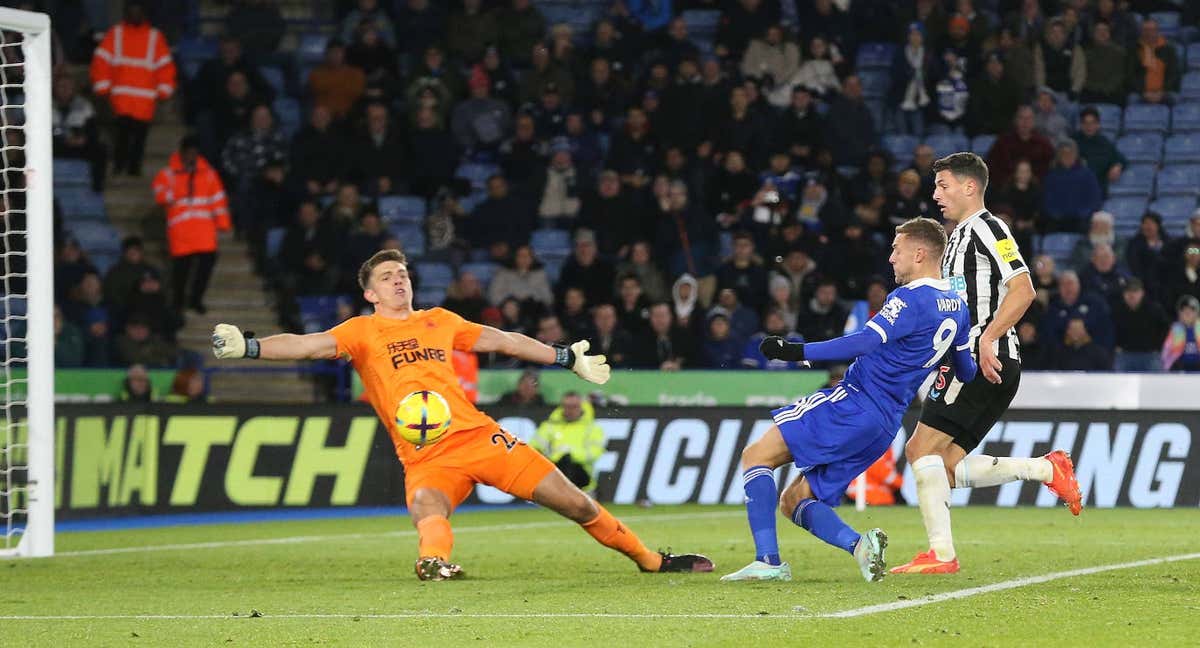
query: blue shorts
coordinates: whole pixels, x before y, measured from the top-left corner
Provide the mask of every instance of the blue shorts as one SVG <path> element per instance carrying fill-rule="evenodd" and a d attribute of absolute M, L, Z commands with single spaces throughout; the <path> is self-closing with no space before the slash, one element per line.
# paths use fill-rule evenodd
<path fill-rule="evenodd" d="M 885 453 L 894 440 L 896 428 L 888 429 L 882 424 L 863 395 L 851 386 L 840 385 L 834 388 L 820 390 L 794 404 L 772 410 L 771 414 L 795 462 L 806 478 L 816 498 L 831 506 L 839 505 L 850 483 Z"/>

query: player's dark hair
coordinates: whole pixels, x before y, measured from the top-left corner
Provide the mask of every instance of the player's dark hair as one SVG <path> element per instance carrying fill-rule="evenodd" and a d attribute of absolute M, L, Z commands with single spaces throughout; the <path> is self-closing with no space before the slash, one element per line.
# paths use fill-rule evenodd
<path fill-rule="evenodd" d="M 931 256 L 935 259 L 941 258 L 947 245 L 947 237 L 944 226 L 931 218 L 918 217 L 907 221 L 896 228 L 896 232 L 917 240 L 928 245 Z"/>
<path fill-rule="evenodd" d="M 384 262 L 395 261 L 403 264 L 407 264 L 406 255 L 398 249 L 388 249 L 377 252 L 361 265 L 358 274 L 358 281 L 361 289 L 365 291 L 369 288 L 369 283 L 371 274 L 376 267 Z"/>
<path fill-rule="evenodd" d="M 958 152 L 936 160 L 932 166 L 932 171 L 935 175 L 941 171 L 949 171 L 961 180 L 964 177 L 974 179 L 979 186 L 980 194 L 987 188 L 989 175 L 987 165 L 979 155 L 971 152 Z"/>

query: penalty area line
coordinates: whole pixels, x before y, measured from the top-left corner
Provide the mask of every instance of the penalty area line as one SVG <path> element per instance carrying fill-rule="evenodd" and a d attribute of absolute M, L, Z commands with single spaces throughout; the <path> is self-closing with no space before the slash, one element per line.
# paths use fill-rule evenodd
<path fill-rule="evenodd" d="M 1200 553 L 1191 553 L 1122 563 L 1103 565 L 1051 573 L 1037 576 L 1028 576 L 981 586 L 946 592 L 910 600 L 898 601 L 827 613 L 813 615 L 809 618 L 853 618 L 917 607 L 970 597 L 978 595 L 1002 591 L 1074 577 L 1091 575 L 1105 572 L 1151 566 L 1175 562 L 1200 559 Z"/>

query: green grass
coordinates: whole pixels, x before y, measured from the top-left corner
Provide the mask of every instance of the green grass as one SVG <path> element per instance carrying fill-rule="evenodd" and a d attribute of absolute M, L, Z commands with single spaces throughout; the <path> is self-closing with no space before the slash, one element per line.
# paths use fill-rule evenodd
<path fill-rule="evenodd" d="M 1200 510 L 1087 510 L 1077 520 L 1062 510 L 966 508 L 954 510 L 962 573 L 937 577 L 893 576 L 876 585 L 863 583 L 851 558 L 781 520 L 781 545 L 796 579 L 789 583 L 720 583 L 717 578 L 748 563 L 753 550 L 742 511 L 726 507 L 659 507 L 647 510 L 613 507 L 649 546 L 706 552 L 718 563 L 715 574 L 647 575 L 554 514 L 534 509 L 467 513 L 456 517 L 456 558 L 470 578 L 448 583 L 418 583 L 412 572 L 416 541 L 407 520 L 388 517 L 59 534 L 58 550 L 65 553 L 106 548 L 312 536 L 304 541 L 97 555 L 71 555 L 0 563 L 0 644 L 29 646 L 176 645 L 553 645 L 759 645 L 846 640 L 885 645 L 947 643 L 962 645 L 1194 645 L 1200 610 L 1200 559 L 1094 574 L 850 619 L 819 618 L 820 614 L 974 587 L 1021 577 L 1198 551 L 1191 539 L 1200 534 Z M 889 562 L 899 564 L 924 547 L 919 512 L 906 507 L 842 512 L 855 527 L 883 526 L 890 534 Z M 752 615 L 738 618 L 669 618 L 589 617 L 551 618 L 366 618 L 372 614 L 461 615 L 506 614 L 573 614 Z M 172 619 L 12 619 L 12 615 L 183 615 Z M 285 614 L 346 614 L 345 618 L 280 618 Z"/>

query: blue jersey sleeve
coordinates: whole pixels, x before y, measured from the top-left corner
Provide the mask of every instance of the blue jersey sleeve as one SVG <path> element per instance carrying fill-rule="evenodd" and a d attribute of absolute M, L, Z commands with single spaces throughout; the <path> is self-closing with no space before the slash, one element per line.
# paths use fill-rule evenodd
<path fill-rule="evenodd" d="M 957 321 L 958 329 L 953 342 L 954 348 L 952 353 L 955 367 L 955 374 L 960 381 L 967 383 L 974 379 L 978 369 L 971 352 L 970 329 L 971 329 L 969 317 L 964 307 Z"/>
<path fill-rule="evenodd" d="M 866 327 L 877 334 L 884 343 L 901 338 L 913 331 L 919 323 L 921 309 L 915 307 L 914 301 L 916 297 L 914 291 L 901 287 L 889 294 L 884 304 L 876 314 L 867 322 Z"/>

